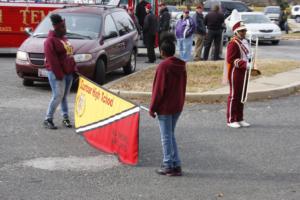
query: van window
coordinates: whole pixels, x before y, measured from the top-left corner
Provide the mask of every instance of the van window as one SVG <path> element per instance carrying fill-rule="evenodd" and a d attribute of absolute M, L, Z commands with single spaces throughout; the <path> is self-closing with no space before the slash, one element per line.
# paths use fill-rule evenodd
<path fill-rule="evenodd" d="M 104 28 L 104 34 L 105 36 L 109 36 L 110 34 L 114 33 L 118 34 L 118 32 L 114 22 L 111 16 L 109 15 L 107 15 L 105 19 Z"/>
<path fill-rule="evenodd" d="M 125 12 L 115 12 L 111 14 L 116 24 L 118 31 L 121 36 L 126 34 L 135 30 L 135 28 L 131 19 L 129 15 Z"/>
<path fill-rule="evenodd" d="M 65 35 L 69 38 L 76 39 L 94 39 L 98 38 L 101 26 L 102 21 L 100 16 L 98 15 L 93 15 L 66 13 L 59 13 L 65 20 L 66 23 L 67 33 L 72 33 Z M 33 35 L 35 37 L 47 37 L 49 30 L 53 29 L 50 18 L 49 14 L 40 24 L 36 29 Z"/>

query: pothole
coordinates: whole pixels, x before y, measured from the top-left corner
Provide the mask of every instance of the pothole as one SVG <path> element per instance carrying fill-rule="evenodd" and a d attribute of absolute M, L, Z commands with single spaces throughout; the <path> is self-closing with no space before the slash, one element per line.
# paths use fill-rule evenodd
<path fill-rule="evenodd" d="M 100 171 L 111 168 L 121 165 L 115 156 L 100 155 L 102 156 L 90 157 L 76 157 L 72 156 L 68 157 L 58 157 L 38 158 L 34 159 L 25 161 L 21 164 L 24 166 L 36 168 L 40 169 L 53 171 L 57 170 L 64 171 Z"/>

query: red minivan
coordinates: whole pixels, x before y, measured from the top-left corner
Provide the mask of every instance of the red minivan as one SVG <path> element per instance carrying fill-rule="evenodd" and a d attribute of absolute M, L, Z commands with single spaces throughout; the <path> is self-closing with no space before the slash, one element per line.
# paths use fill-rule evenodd
<path fill-rule="evenodd" d="M 82 6 L 65 8 L 56 10 L 50 13 L 59 13 L 66 21 L 67 32 L 66 36 L 74 47 L 74 56 L 79 72 L 83 75 L 91 79 L 100 84 L 104 84 L 106 74 L 114 70 L 122 67 L 125 74 L 129 74 L 135 71 L 137 51 L 138 33 L 134 24 L 130 17 L 125 10 L 121 8 L 111 7 L 100 5 L 93 5 L 89 6 Z M 47 76 L 47 71 L 44 65 L 44 43 L 49 31 L 52 27 L 49 14 L 39 25 L 34 32 L 27 29 L 27 33 L 31 36 L 25 40 L 18 50 L 16 57 L 16 71 L 19 77 L 23 78 L 23 85 L 28 86 L 33 85 L 34 81 L 48 81 Z"/>

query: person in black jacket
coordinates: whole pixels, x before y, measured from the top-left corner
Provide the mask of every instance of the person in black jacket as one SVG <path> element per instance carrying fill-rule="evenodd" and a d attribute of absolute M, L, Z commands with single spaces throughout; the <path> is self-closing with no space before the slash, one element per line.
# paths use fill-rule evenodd
<path fill-rule="evenodd" d="M 148 2 L 144 0 L 139 0 L 141 1 L 137 4 L 136 8 L 136 12 L 135 13 L 138 19 L 139 24 L 142 29 L 144 25 L 144 20 L 146 15 L 147 15 L 145 8 L 145 7 L 148 3 Z"/>
<path fill-rule="evenodd" d="M 156 17 L 151 11 L 152 7 L 150 3 L 148 4 L 147 4 L 145 8 L 147 13 L 146 18 L 145 16 L 143 31 L 143 36 L 144 42 L 147 48 L 147 51 L 148 61 L 145 62 L 147 63 L 153 63 L 156 61 L 155 50 L 154 52 L 155 42 L 155 37 L 157 32 L 158 26 L 157 18 Z"/>
<path fill-rule="evenodd" d="M 159 23 L 159 43 L 162 43 L 160 42 L 161 40 L 161 36 L 165 34 L 164 33 L 168 32 L 170 28 L 170 21 L 171 17 L 167 7 L 165 4 L 166 3 L 161 3 L 160 6 Z M 160 44 L 159 45 L 160 47 Z"/>
<path fill-rule="evenodd" d="M 219 12 L 220 8 L 218 5 L 215 5 L 212 10 L 212 11 L 207 14 L 204 19 L 204 23 L 208 30 L 205 43 L 204 46 L 204 60 L 207 60 L 209 55 L 210 47 L 211 49 L 211 45 L 214 41 L 214 55 L 213 60 L 217 60 L 221 59 L 219 56 L 220 47 L 222 38 L 222 34 L 224 21 L 224 16 L 220 11 Z"/>
<path fill-rule="evenodd" d="M 128 13 L 135 25 L 139 35 L 141 34 L 141 29 L 140 24 L 139 24 L 137 19 L 134 13 L 134 8 L 130 6 L 131 7 L 128 7 L 127 11 Z"/>
<path fill-rule="evenodd" d="M 196 8 L 196 12 L 194 16 L 193 17 L 196 24 L 195 37 L 195 48 L 194 57 L 194 61 L 198 61 L 201 60 L 202 51 L 204 43 L 204 41 L 206 33 L 206 28 L 204 24 L 203 10 L 203 6 L 202 5 L 198 5 Z"/>

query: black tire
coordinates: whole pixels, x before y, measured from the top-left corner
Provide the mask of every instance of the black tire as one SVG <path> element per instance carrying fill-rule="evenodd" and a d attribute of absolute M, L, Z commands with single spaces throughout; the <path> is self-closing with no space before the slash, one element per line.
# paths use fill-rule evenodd
<path fill-rule="evenodd" d="M 278 45 L 279 44 L 279 40 L 275 40 L 273 41 L 272 42 L 273 45 Z"/>
<path fill-rule="evenodd" d="M 25 79 L 23 79 L 23 85 L 26 86 L 33 86 L 34 84 L 35 83 L 31 80 Z"/>
<path fill-rule="evenodd" d="M 103 60 L 98 60 L 96 66 L 95 70 L 94 81 L 99 84 L 102 85 L 105 83 L 105 65 Z"/>
<path fill-rule="evenodd" d="M 130 74 L 134 72 L 136 68 L 136 60 L 137 54 L 135 50 L 133 50 L 133 52 L 131 54 L 130 59 L 126 66 L 123 67 L 123 70 L 125 74 Z"/>

